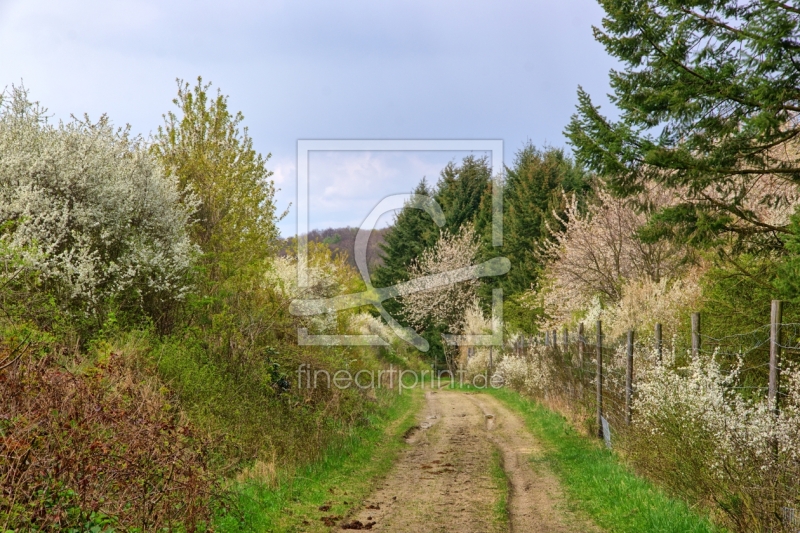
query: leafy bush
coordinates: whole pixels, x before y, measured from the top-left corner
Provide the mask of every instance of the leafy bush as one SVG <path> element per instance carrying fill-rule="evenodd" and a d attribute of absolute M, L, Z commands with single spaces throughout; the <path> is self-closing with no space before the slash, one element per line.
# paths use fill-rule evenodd
<path fill-rule="evenodd" d="M 25 89 L 16 88 L 0 99 L 0 236 L 10 247 L 20 250 L 27 261 L 39 272 L 44 291 L 53 295 L 61 307 L 72 312 L 90 316 L 101 315 L 110 299 L 126 308 L 143 310 L 157 317 L 168 304 L 184 297 L 188 289 L 186 278 L 194 249 L 185 230 L 192 207 L 181 203 L 176 181 L 165 177 L 156 160 L 148 153 L 140 139 L 131 138 L 126 130 L 115 131 L 105 116 L 96 123 L 77 119 L 54 126 L 48 122 L 44 109 L 29 101 Z"/>

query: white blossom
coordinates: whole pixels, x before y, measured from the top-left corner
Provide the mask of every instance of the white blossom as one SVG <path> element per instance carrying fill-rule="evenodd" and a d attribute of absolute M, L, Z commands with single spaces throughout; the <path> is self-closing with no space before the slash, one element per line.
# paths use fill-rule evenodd
<path fill-rule="evenodd" d="M 430 319 L 447 325 L 451 333 L 462 333 L 465 322 L 465 313 L 475 300 L 478 283 L 477 278 L 435 288 L 426 288 L 422 291 L 407 295 L 402 298 L 403 314 L 414 327 L 423 328 Z M 443 230 L 435 245 L 422 253 L 420 257 L 412 261 L 408 271 L 412 280 L 435 274 L 447 273 L 455 270 L 473 265 L 479 246 L 473 226 L 467 223 L 455 234 Z"/>
<path fill-rule="evenodd" d="M 73 308 L 89 311 L 106 298 L 132 294 L 136 298 L 181 298 L 188 291 L 186 276 L 195 251 L 185 231 L 193 206 L 191 195 L 183 203 L 175 180 L 164 176 L 162 170 L 141 139 L 130 137 L 125 129 L 115 131 L 105 116 L 96 123 L 76 119 L 56 125 L 49 124 L 42 108 L 30 102 L 24 89 L 14 88 L 0 99 L 0 233 L 8 246 L 29 251 L 27 258 L 39 271 L 49 290 Z"/>

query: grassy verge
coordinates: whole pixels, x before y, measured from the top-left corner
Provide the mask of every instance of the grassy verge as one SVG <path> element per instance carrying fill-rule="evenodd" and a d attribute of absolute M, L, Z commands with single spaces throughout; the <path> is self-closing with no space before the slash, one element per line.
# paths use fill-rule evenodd
<path fill-rule="evenodd" d="M 406 445 L 401 437 L 415 422 L 415 415 L 422 400 L 422 390 L 415 389 L 396 396 L 390 408 L 381 415 L 372 417 L 368 424 L 355 430 L 349 437 L 330 447 L 321 460 L 299 470 L 278 473 L 278 482 L 271 487 L 257 481 L 248 481 L 235 487 L 238 513 L 219 517 L 215 529 L 220 532 L 269 531 L 291 532 L 296 531 L 312 532 L 329 530 L 324 518 L 344 517 L 353 509 L 359 507 L 364 498 L 372 492 L 376 480 L 387 474 L 399 453 Z"/>
<path fill-rule="evenodd" d="M 700 533 L 725 531 L 713 525 L 706 517 L 695 512 L 683 502 L 669 497 L 651 483 L 630 472 L 610 451 L 578 433 L 559 415 L 509 389 L 496 389 L 487 391 L 522 416 L 528 428 L 546 447 L 546 461 L 563 483 L 571 504 L 588 514 L 598 525 L 607 530 L 620 533 L 661 532 Z"/>
<path fill-rule="evenodd" d="M 508 531 L 509 516 L 508 509 L 509 481 L 502 463 L 502 457 L 498 449 L 494 449 L 491 466 L 491 476 L 495 484 L 498 496 L 493 509 L 494 520 L 498 530 L 503 531 Z"/>

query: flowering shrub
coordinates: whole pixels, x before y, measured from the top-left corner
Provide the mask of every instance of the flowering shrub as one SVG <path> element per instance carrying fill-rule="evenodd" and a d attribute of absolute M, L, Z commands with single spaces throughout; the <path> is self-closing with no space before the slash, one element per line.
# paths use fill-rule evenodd
<path fill-rule="evenodd" d="M 518 390 L 523 390 L 527 388 L 528 374 L 528 365 L 523 357 L 512 355 L 506 355 L 496 367 L 496 373 L 502 377 L 504 384 Z"/>
<path fill-rule="evenodd" d="M 618 302 L 623 296 L 625 283 L 631 280 L 647 280 L 657 284 L 664 280 L 671 280 L 679 273 L 686 251 L 681 247 L 664 242 L 644 244 L 637 237 L 637 231 L 647 221 L 647 212 L 636 209 L 636 205 L 647 203 L 655 207 L 667 205 L 671 200 L 663 194 L 653 191 L 633 201 L 614 198 L 605 189 L 599 189 L 596 201 L 582 213 L 576 195 L 568 199 L 566 213 L 562 220 L 564 229 L 554 233 L 554 240 L 545 244 L 544 252 L 549 261 L 539 298 L 552 323 L 564 323 L 585 312 L 595 299 L 605 302 Z"/>
<path fill-rule="evenodd" d="M 176 182 L 166 178 L 140 139 L 132 139 L 126 131 L 116 131 L 104 116 L 98 123 L 75 120 L 55 126 L 47 121 L 44 109 L 29 101 L 23 89 L 15 88 L 0 101 L 0 237 L 11 246 L 25 251 L 25 257 L 41 274 L 42 280 L 59 301 L 72 310 L 94 313 L 104 301 L 113 298 L 155 311 L 162 302 L 182 298 L 187 292 L 186 276 L 194 251 L 185 230 L 192 207 L 182 203 Z"/>
<path fill-rule="evenodd" d="M 611 305 L 605 310 L 591 319 L 595 320 L 602 319 L 609 337 L 623 337 L 628 330 L 652 332 L 656 323 L 660 323 L 668 329 L 665 333 L 674 333 L 674 328 L 690 309 L 699 309 L 702 301 L 702 289 L 700 280 L 704 267 L 698 266 L 688 270 L 680 278 L 672 280 L 664 279 L 657 282 L 648 278 L 632 280 L 623 286 L 621 299 Z"/>
<path fill-rule="evenodd" d="M 478 279 L 473 279 L 462 282 L 431 288 L 404 296 L 402 302 L 404 315 L 413 326 L 422 330 L 429 321 L 445 324 L 451 333 L 459 333 L 463 330 L 466 310 L 475 302 Z M 471 224 L 464 224 L 458 233 L 452 234 L 445 230 L 441 234 L 439 239 L 433 247 L 425 250 L 418 259 L 413 260 L 409 268 L 410 279 L 420 278 L 429 275 L 445 273 L 472 265 L 477 254 L 479 247 L 474 228 Z"/>
<path fill-rule="evenodd" d="M 264 276 L 264 288 L 275 291 L 282 300 L 282 305 L 287 305 L 294 299 L 308 299 L 327 298 L 348 292 L 355 292 L 362 288 L 362 283 L 357 277 L 354 270 L 342 255 L 332 256 L 331 250 L 324 244 L 311 242 L 308 247 L 307 266 L 308 286 L 300 287 L 298 283 L 298 264 L 296 255 L 289 255 L 275 258 L 271 260 Z M 313 316 L 306 318 L 296 316 L 295 321 L 312 326 L 318 331 L 332 331 L 338 326 L 345 328 L 347 313 L 341 313 L 342 322 L 340 323 L 335 313 Z"/>
<path fill-rule="evenodd" d="M 469 354 L 466 363 L 466 372 L 468 379 L 472 379 L 476 376 L 481 375 L 486 375 L 489 367 L 489 351 L 488 347 L 475 347 Z"/>
<path fill-rule="evenodd" d="M 788 368 L 783 370 L 779 413 L 761 394 L 753 394 L 751 387 L 744 379 L 744 357 L 732 368 L 726 370 L 715 354 L 701 353 L 697 356 L 676 354 L 674 338 L 671 349 L 664 348 L 661 363 L 653 346 L 637 342 L 635 346 L 633 413 L 631 424 L 625 425 L 624 406 L 626 352 L 625 343 L 606 343 L 604 350 L 604 415 L 611 425 L 614 447 L 623 450 L 636 467 L 683 497 L 708 504 L 721 520 L 738 531 L 796 531 L 784 516 L 784 509 L 800 508 L 800 369 Z M 597 429 L 593 424 L 594 400 L 594 352 L 590 344 L 584 352 L 585 368 L 581 378 L 574 343 L 565 352 L 563 347 L 528 346 L 523 355 L 506 355 L 496 367 L 509 387 L 534 395 L 586 423 L 590 434 L 595 434 Z"/>
<path fill-rule="evenodd" d="M 782 508 L 796 507 L 799 501 L 797 480 L 800 473 L 800 371 L 791 371 L 785 377 L 787 396 L 783 398 L 780 413 L 765 399 L 746 399 L 737 389 L 742 368 L 741 363 L 729 371 L 723 371 L 715 358 L 702 355 L 691 358 L 685 367 L 675 369 L 660 365 L 652 365 L 637 382 L 634 422 L 630 430 L 629 453 L 638 467 L 655 476 L 675 491 L 702 501 L 713 500 L 739 531 L 754 531 L 764 527 L 789 528 L 789 523 L 781 524 Z"/>
<path fill-rule="evenodd" d="M 639 236 L 658 236 L 658 227 L 646 225 L 651 213 L 683 203 L 685 190 L 666 191 L 652 188 L 626 200 L 615 198 L 601 187 L 594 202 L 581 211 L 577 198 L 570 198 L 561 229 L 543 249 L 547 264 L 539 286 L 520 300 L 531 309 L 544 308 L 541 329 L 548 331 L 582 322 L 588 327 L 602 319 L 605 339 L 603 353 L 603 413 L 610 425 L 615 449 L 623 449 L 636 467 L 687 499 L 707 505 L 736 531 L 798 531 L 800 524 L 790 518 L 800 507 L 800 376 L 783 368 L 780 413 L 763 398 L 765 347 L 742 354 L 737 364 L 735 355 L 701 353 L 697 358 L 675 349 L 675 340 L 689 313 L 716 304 L 710 288 L 724 293 L 720 301 L 761 305 L 774 296 L 768 283 L 770 269 L 751 269 L 749 284 L 734 276 L 716 278 L 710 257 L 669 239 L 647 244 Z M 593 346 L 584 352 L 583 366 L 578 364 L 574 344 L 566 354 L 562 347 L 530 346 L 524 355 L 525 369 L 516 366 L 523 361 L 507 361 L 509 376 L 526 376 L 524 386 L 517 377 L 508 384 L 546 400 L 559 399 L 549 404 L 583 420 L 589 433 L 597 435 L 594 360 Z M 731 222 L 730 230 L 743 233 L 748 225 L 785 227 L 800 198 L 797 187 L 778 176 L 762 175 L 747 187 L 733 179 L 729 191 L 706 189 L 701 194 L 711 202 L 718 202 L 735 189 L 743 219 Z M 654 349 L 635 341 L 633 416 L 629 426 L 626 419 L 626 343 L 619 341 L 629 329 L 638 332 L 637 338 L 650 338 L 655 324 L 661 322 L 665 339 L 673 336 L 673 346 L 659 362 Z M 760 312 L 731 305 L 720 313 L 716 328 L 704 326 L 705 333 L 736 330 L 736 321 Z M 749 262 L 761 266 L 729 246 L 719 244 L 718 261 L 733 263 L 731 271 L 747 276 Z M 751 294 L 761 284 L 767 288 Z M 749 292 L 740 298 L 735 291 Z M 772 258 L 762 260 L 769 266 Z"/>
<path fill-rule="evenodd" d="M 278 257 L 271 261 L 270 266 L 265 275 L 268 284 L 272 286 L 288 299 L 305 298 L 324 298 L 333 296 L 341 293 L 343 288 L 342 278 L 342 266 L 321 257 L 312 255 L 309 259 L 308 270 L 308 278 L 309 282 L 307 287 L 299 287 L 297 274 L 298 270 L 296 257 L 288 256 Z"/>

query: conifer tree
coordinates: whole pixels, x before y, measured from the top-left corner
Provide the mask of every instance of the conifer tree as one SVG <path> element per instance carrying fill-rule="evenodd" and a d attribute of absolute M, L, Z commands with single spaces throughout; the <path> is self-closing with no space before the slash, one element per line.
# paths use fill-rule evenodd
<path fill-rule="evenodd" d="M 424 249 L 434 244 L 439 233 L 438 227 L 427 213 L 419 209 L 407 207 L 398 212 L 393 225 L 385 235 L 385 241 L 380 246 L 382 253 L 382 265 L 377 268 L 372 278 L 376 287 L 385 287 L 409 279 L 408 267 L 413 259 L 419 257 Z M 424 177 L 414 190 L 412 194 L 428 196 L 433 196 L 433 192 Z"/>
<path fill-rule="evenodd" d="M 459 166 L 451 161 L 442 171 L 437 185 L 436 198 L 445 213 L 446 219 L 445 229 L 454 234 L 458 232 L 463 225 L 473 222 L 479 210 L 483 196 L 487 193 L 491 178 L 491 171 L 487 157 L 478 158 L 471 155 L 464 158 Z"/>
<path fill-rule="evenodd" d="M 503 287 L 510 295 L 530 289 L 541 269 L 538 253 L 543 241 L 551 238 L 551 232 L 562 228 L 554 213 L 561 215 L 565 210 L 564 194 L 576 193 L 580 196 L 586 194 L 589 188 L 588 181 L 583 171 L 568 158 L 561 149 L 551 148 L 539 150 L 530 143 L 517 152 L 513 167 L 508 169 L 504 195 L 505 206 L 504 223 L 504 241 L 503 254 L 511 260 L 511 268 Z"/>
<path fill-rule="evenodd" d="M 482 236 L 481 260 L 499 256 L 507 257 L 511 263 L 511 269 L 508 274 L 495 279 L 484 279 L 480 293 L 485 306 L 491 301 L 491 289 L 503 287 L 505 304 L 504 317 L 508 324 L 526 329 L 530 328 L 536 317 L 536 311 L 520 306 L 517 298 L 534 286 L 541 272 L 542 260 L 539 253 L 545 240 L 552 238 L 551 230 L 556 231 L 562 227 L 555 213 L 562 217 L 565 209 L 564 194 L 576 193 L 581 199 L 590 192 L 589 176 L 560 149 L 554 148 L 538 149 L 530 142 L 517 152 L 512 166 L 506 168 L 505 180 L 502 185 L 503 193 L 503 247 L 492 246 L 491 223 L 491 195 L 485 197 L 476 221 L 476 228 Z"/>
<path fill-rule="evenodd" d="M 796 148 L 800 125 L 796 119 L 800 108 L 800 8 L 794 2 L 725 0 L 677 2 L 669 0 L 599 0 L 606 13 L 602 28 L 594 28 L 595 37 L 623 67 L 610 73 L 613 102 L 621 112 L 617 121 L 604 117 L 583 88 L 578 90 L 578 110 L 565 131 L 579 159 L 603 176 L 616 194 L 631 195 L 652 183 L 677 190 L 685 200 L 656 212 L 643 235 L 650 239 L 669 237 L 697 244 L 712 244 L 729 235 L 741 243 L 760 249 L 782 249 L 786 225 L 762 219 L 746 204 L 747 192 L 768 178 L 794 186 L 800 183 L 800 157 Z M 779 203 L 785 200 L 779 192 L 764 201 Z"/>

